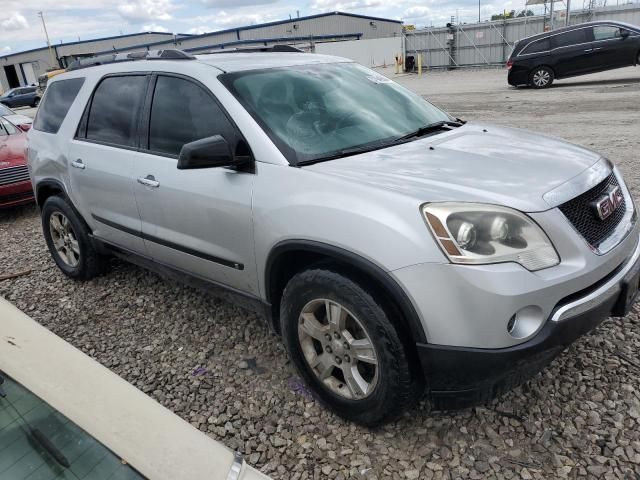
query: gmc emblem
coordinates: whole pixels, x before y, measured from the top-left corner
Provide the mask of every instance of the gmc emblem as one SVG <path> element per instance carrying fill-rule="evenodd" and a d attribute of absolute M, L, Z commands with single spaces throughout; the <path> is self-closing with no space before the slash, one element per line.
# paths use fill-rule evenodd
<path fill-rule="evenodd" d="M 604 220 L 611 216 L 614 212 L 624 201 L 624 197 L 621 188 L 618 186 L 612 186 L 600 197 L 592 204 L 594 208 L 597 216 L 600 220 Z"/>

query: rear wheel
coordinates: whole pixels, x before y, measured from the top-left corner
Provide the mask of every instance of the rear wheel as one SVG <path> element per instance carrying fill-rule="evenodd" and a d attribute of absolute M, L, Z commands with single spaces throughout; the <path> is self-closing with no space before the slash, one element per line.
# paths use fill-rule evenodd
<path fill-rule="evenodd" d="M 532 87 L 538 89 L 542 89 L 547 88 L 551 86 L 555 78 L 554 73 L 552 69 L 546 66 L 540 66 L 535 68 L 531 71 L 530 76 L 529 82 Z"/>
<path fill-rule="evenodd" d="M 62 197 L 52 196 L 47 199 L 42 209 L 42 219 L 43 231 L 47 245 L 56 264 L 70 278 L 81 280 L 87 280 L 95 277 L 103 270 L 104 259 L 94 248 L 89 236 L 89 230 L 76 212 Z"/>
<path fill-rule="evenodd" d="M 284 342 L 293 361 L 301 375 L 325 404 L 342 417 L 369 426 L 375 426 L 392 420 L 410 407 L 415 400 L 417 383 L 410 373 L 409 358 L 398 333 L 384 310 L 362 286 L 343 274 L 324 268 L 317 268 L 301 272 L 293 277 L 286 286 L 281 305 L 281 319 Z"/>

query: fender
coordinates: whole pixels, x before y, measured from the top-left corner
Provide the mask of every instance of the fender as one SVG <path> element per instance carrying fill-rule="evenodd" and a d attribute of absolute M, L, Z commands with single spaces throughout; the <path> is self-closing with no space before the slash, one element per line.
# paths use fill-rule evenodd
<path fill-rule="evenodd" d="M 275 245 L 270 252 L 265 267 L 265 291 L 267 300 L 271 305 L 271 280 L 277 260 L 281 255 L 291 251 L 302 251 L 319 254 L 339 261 L 344 264 L 351 266 L 373 278 L 383 289 L 396 304 L 400 310 L 411 333 L 415 342 L 422 343 L 428 343 L 419 317 L 411 301 L 403 289 L 383 268 L 371 261 L 359 255 L 347 250 L 331 245 L 309 240 L 286 240 Z"/>
<path fill-rule="evenodd" d="M 67 198 L 70 198 L 63 183 L 58 180 L 50 178 L 45 178 L 37 183 L 35 190 L 36 202 L 39 208 L 43 207 L 41 206 L 39 201 L 42 190 L 48 188 L 53 188 L 62 191 Z"/>

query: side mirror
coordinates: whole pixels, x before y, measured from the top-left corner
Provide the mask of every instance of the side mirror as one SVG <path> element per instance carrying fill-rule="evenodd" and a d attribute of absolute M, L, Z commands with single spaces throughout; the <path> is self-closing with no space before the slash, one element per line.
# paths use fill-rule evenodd
<path fill-rule="evenodd" d="M 194 169 L 224 167 L 239 167 L 246 164 L 251 161 L 249 156 L 235 156 L 232 152 L 228 143 L 220 134 L 215 136 L 204 138 L 184 145 L 181 150 L 179 155 L 177 169 Z"/>
<path fill-rule="evenodd" d="M 630 34 L 629 30 L 621 29 L 620 34 L 621 38 L 624 39 L 628 38 Z"/>

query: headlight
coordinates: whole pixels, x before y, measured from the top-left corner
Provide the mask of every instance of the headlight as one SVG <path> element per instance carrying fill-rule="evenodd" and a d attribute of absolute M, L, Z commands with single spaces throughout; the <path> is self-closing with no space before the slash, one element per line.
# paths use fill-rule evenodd
<path fill-rule="evenodd" d="M 434 203 L 423 205 L 422 211 L 428 225 L 441 247 L 452 263 L 469 264 L 485 264 L 507 262 L 516 262 L 532 272 L 556 265 L 560 262 L 557 252 L 544 232 L 532 219 L 515 210 L 499 206 L 465 203 Z"/>

